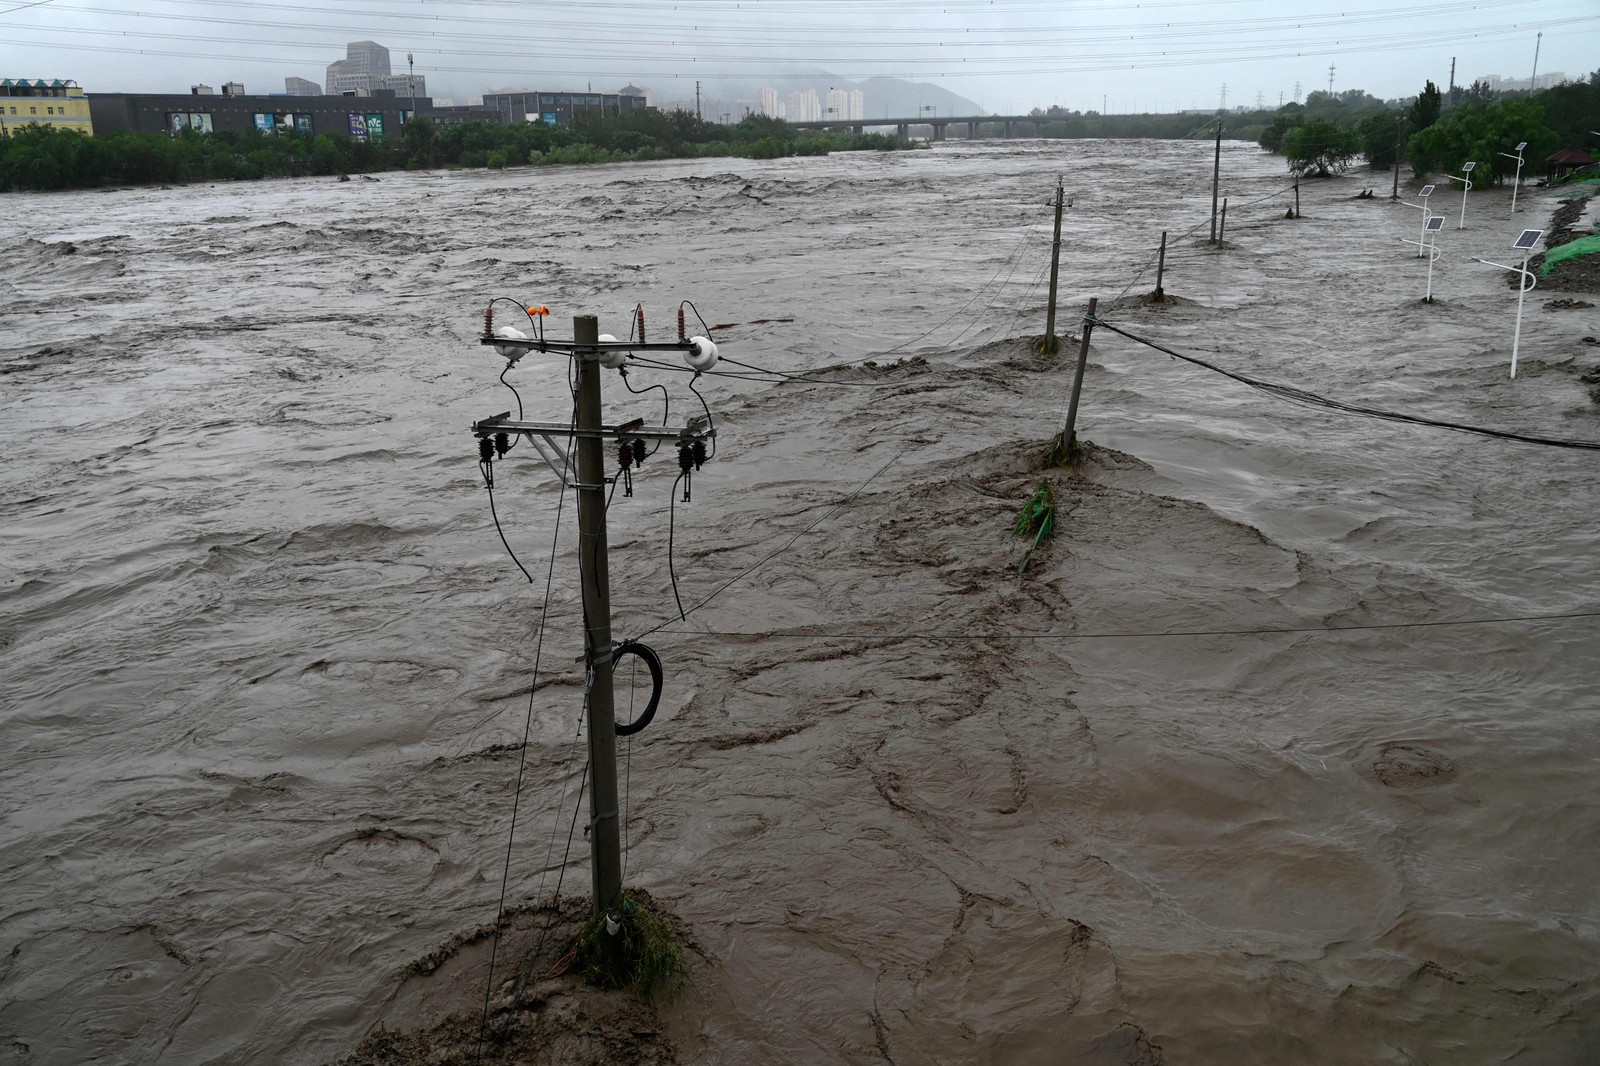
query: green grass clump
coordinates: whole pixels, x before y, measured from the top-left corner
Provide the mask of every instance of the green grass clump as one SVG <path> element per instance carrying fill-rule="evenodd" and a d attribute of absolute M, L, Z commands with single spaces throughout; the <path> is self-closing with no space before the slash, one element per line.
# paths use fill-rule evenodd
<path fill-rule="evenodd" d="M 612 912 L 620 926 L 616 933 L 607 933 L 605 915 L 591 916 L 579 933 L 576 945 L 577 963 L 585 979 L 601 988 L 631 988 L 648 998 L 657 987 L 670 987 L 684 972 L 684 953 L 667 922 L 639 899 L 625 892 L 619 904 Z"/>
<path fill-rule="evenodd" d="M 1050 535 L 1053 529 L 1054 515 L 1054 506 L 1053 495 L 1048 484 L 1041 484 L 1025 504 L 1014 525 L 1014 535 L 1021 537 L 1032 535 L 1034 539 L 1030 552 L 1038 547 L 1042 541 Z"/>

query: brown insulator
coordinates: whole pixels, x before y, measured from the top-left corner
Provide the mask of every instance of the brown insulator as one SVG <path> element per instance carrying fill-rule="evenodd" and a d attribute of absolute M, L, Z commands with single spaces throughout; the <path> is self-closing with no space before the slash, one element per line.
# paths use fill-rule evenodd
<path fill-rule="evenodd" d="M 647 343 L 646 337 L 645 316 L 645 312 L 641 303 L 636 309 L 638 326 L 639 342 L 642 344 Z"/>
<path fill-rule="evenodd" d="M 631 443 L 634 463 L 641 466 L 648 454 L 645 443 L 642 439 L 634 439 Z"/>
<path fill-rule="evenodd" d="M 493 339 L 493 306 L 491 302 L 486 308 L 484 318 L 484 339 Z"/>
<path fill-rule="evenodd" d="M 680 304 L 677 317 L 678 321 L 678 339 L 681 343 L 686 340 L 685 318 L 684 307 Z"/>

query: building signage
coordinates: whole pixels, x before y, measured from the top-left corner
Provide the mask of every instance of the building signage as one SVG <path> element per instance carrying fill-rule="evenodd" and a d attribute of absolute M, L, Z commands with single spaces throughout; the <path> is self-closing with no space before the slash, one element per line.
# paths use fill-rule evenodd
<path fill-rule="evenodd" d="M 384 119 L 382 113 L 369 113 L 364 116 L 365 126 L 368 137 L 376 139 L 384 136 Z"/>
<path fill-rule="evenodd" d="M 169 132 L 176 135 L 187 129 L 192 129 L 198 132 L 209 134 L 213 132 L 213 122 L 211 113 L 194 113 L 175 112 L 167 114 L 167 125 Z"/>
<path fill-rule="evenodd" d="M 350 136 L 360 139 L 365 139 L 367 135 L 367 129 L 363 115 L 359 114 L 348 114 L 348 128 Z"/>
<path fill-rule="evenodd" d="M 312 131 L 312 115 L 308 113 L 254 113 L 253 118 L 255 127 L 263 132 L 299 131 L 308 133 Z"/>

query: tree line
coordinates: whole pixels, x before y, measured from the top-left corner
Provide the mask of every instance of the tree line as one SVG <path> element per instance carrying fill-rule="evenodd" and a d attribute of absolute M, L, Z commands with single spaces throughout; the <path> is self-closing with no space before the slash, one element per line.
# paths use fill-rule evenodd
<path fill-rule="evenodd" d="M 446 167 L 486 168 L 599 163 L 676 158 L 735 157 L 765 159 L 857 150 L 900 150 L 915 147 L 908 139 L 885 135 L 835 131 L 801 132 L 783 121 L 753 114 L 733 126 L 709 123 L 688 112 L 647 110 L 624 116 L 587 117 L 568 127 L 541 123 L 435 125 L 422 116 L 407 123 L 400 137 L 366 139 L 291 131 L 185 131 L 178 135 L 123 132 L 92 136 L 36 124 L 6 129 L 11 136 L 0 138 L 0 190 L 44 190 L 362 173 Z"/>
<path fill-rule="evenodd" d="M 1523 141 L 1524 175 L 1557 149 L 1591 143 L 1595 115 L 1600 114 L 1600 69 L 1580 82 L 1570 82 L 1536 92 L 1518 91 L 1499 93 L 1481 81 L 1445 94 L 1430 79 L 1416 98 L 1401 107 L 1384 104 L 1357 90 L 1335 97 L 1326 93 L 1311 93 L 1305 105 L 1285 105 L 1257 138 L 1262 147 L 1285 156 L 1291 173 L 1322 176 L 1343 171 L 1363 156 L 1374 169 L 1390 169 L 1404 160 L 1418 176 L 1459 171 L 1464 162 L 1475 162 L 1474 184 L 1480 187 L 1504 182 L 1517 172 L 1516 160 L 1505 155 Z"/>

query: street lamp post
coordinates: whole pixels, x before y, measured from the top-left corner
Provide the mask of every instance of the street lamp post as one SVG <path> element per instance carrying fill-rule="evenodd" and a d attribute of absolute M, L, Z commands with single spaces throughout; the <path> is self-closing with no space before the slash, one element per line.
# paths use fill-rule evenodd
<path fill-rule="evenodd" d="M 1513 217 L 1516 210 L 1516 203 L 1520 180 L 1520 172 L 1524 164 L 1522 153 L 1528 142 L 1520 142 L 1515 149 L 1515 155 L 1503 152 L 1497 153 L 1501 156 L 1515 159 L 1517 163 L 1516 175 L 1514 179 L 1513 195 L 1511 210 Z"/>

